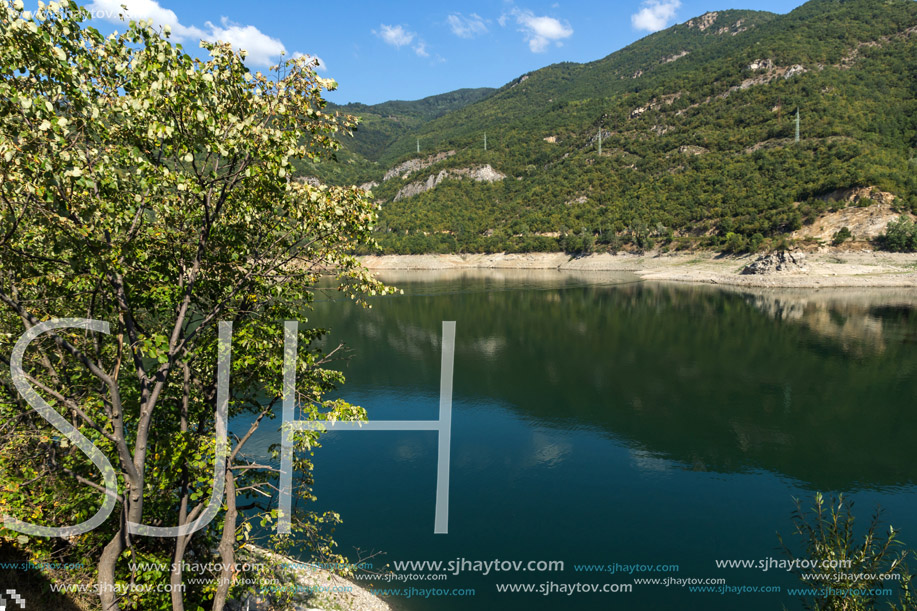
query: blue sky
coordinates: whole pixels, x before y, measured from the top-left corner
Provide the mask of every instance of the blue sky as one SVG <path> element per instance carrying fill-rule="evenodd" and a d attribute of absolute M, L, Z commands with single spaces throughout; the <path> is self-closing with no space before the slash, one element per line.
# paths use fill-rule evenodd
<path fill-rule="evenodd" d="M 650 33 L 709 11 L 743 8 L 785 13 L 804 3 L 800 0 L 622 0 L 613 2 L 593 0 L 505 0 L 433 3 L 419 0 L 303 3 L 287 1 L 197 0 L 193 2 L 172 0 L 96 0 L 85 4 L 96 16 L 95 25 L 104 32 L 114 30 L 121 4 L 126 4 L 132 17 L 153 19 L 155 23 L 168 24 L 187 49 L 196 49 L 199 38 L 219 38 L 249 50 L 249 65 L 258 70 L 279 58 L 279 52 L 312 54 L 322 60 L 322 76 L 334 78 L 341 86 L 327 98 L 338 103 L 355 101 L 373 103 L 394 99 L 416 99 L 465 87 L 498 87 L 526 72 L 560 61 L 588 62 L 605 56 Z"/>

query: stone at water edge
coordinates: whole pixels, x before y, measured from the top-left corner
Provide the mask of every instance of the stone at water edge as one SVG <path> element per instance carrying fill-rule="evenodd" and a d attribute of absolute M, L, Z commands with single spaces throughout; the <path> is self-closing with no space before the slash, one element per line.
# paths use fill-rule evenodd
<path fill-rule="evenodd" d="M 763 255 L 745 267 L 741 272 L 742 275 L 763 275 L 777 273 L 800 272 L 807 272 L 808 268 L 805 263 L 805 254 L 800 252 L 792 253 L 785 251 L 780 251 L 774 253 Z"/>

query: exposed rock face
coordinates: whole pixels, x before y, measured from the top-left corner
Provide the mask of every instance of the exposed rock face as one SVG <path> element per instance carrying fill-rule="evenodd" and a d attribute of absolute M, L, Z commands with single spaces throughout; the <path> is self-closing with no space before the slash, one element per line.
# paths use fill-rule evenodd
<path fill-rule="evenodd" d="M 800 239 L 813 238 L 826 243 L 830 242 L 835 234 L 843 228 L 847 228 L 851 235 L 851 242 L 870 242 L 885 234 L 889 223 L 898 219 L 901 215 L 900 211 L 896 211 L 892 206 L 885 204 L 876 204 L 866 207 L 849 207 L 821 216 L 810 225 L 806 225 L 791 234 L 791 238 Z"/>
<path fill-rule="evenodd" d="M 684 50 L 676 54 L 663 58 L 662 63 L 671 63 L 686 56 L 690 54 L 690 51 Z"/>
<path fill-rule="evenodd" d="M 413 172 L 419 171 L 451 156 L 456 154 L 455 150 L 440 153 L 421 159 L 412 159 L 404 162 L 390 169 L 383 177 L 383 181 L 387 181 L 393 178 L 405 178 Z"/>
<path fill-rule="evenodd" d="M 379 186 L 379 183 L 375 181 L 371 181 L 371 182 L 364 183 L 359 186 L 360 189 L 368 191 L 371 190 L 376 187 Z"/>
<path fill-rule="evenodd" d="M 808 71 L 802 66 L 797 64 L 788 68 L 784 75 L 783 74 L 784 79 L 788 79 L 796 75 L 804 73 Z"/>
<path fill-rule="evenodd" d="M 765 85 L 776 81 L 781 77 L 786 80 L 796 75 L 805 73 L 808 71 L 805 67 L 800 65 L 786 66 L 779 66 L 775 65 L 769 60 L 758 60 L 747 66 L 748 69 L 760 74 L 744 80 L 741 84 L 732 86 L 726 91 L 714 97 L 724 99 L 734 92 L 748 89 L 754 86 Z M 702 103 L 707 103 L 711 98 Z"/>
<path fill-rule="evenodd" d="M 772 70 L 775 66 L 773 60 L 769 59 L 762 59 L 753 61 L 748 67 L 748 69 L 753 71 L 766 70 Z"/>
<path fill-rule="evenodd" d="M 692 145 L 684 145 L 679 147 L 678 151 L 680 154 L 697 156 L 705 154 L 709 152 L 706 148 L 700 146 Z"/>
<path fill-rule="evenodd" d="M 635 108 L 630 114 L 630 118 L 636 118 L 650 110 L 655 110 L 662 107 L 664 105 L 671 105 L 682 96 L 682 92 L 678 92 L 673 94 L 669 94 L 653 98 L 649 103 L 644 106 Z"/>
<path fill-rule="evenodd" d="M 748 27 L 744 26 L 744 19 L 739 19 L 731 26 L 726 26 L 719 28 L 716 32 L 717 35 L 723 35 L 729 33 L 733 36 L 737 35 L 748 30 Z"/>
<path fill-rule="evenodd" d="M 685 24 L 690 28 L 695 28 L 701 31 L 706 31 L 712 27 L 718 20 L 720 16 L 718 12 L 709 12 L 699 17 L 690 20 Z M 744 25 L 744 19 L 739 19 L 733 24 L 728 24 L 718 28 L 715 31 L 711 29 L 708 34 L 722 35 L 727 34 L 737 35 L 748 30 L 748 27 Z"/>
<path fill-rule="evenodd" d="M 706 30 L 715 23 L 719 16 L 718 12 L 708 12 L 701 16 L 690 20 L 686 23 L 689 28 L 696 28 L 702 31 Z"/>
<path fill-rule="evenodd" d="M 395 196 L 394 201 L 399 201 L 406 198 L 418 195 L 434 188 L 447 178 L 458 179 L 470 178 L 478 182 L 486 182 L 490 183 L 503 180 L 506 175 L 494 170 L 489 164 L 472 168 L 462 168 L 443 170 L 437 174 L 431 175 L 424 181 L 416 181 L 404 186 Z"/>
<path fill-rule="evenodd" d="M 889 223 L 897 219 L 902 214 L 895 206 L 896 197 L 875 187 L 855 187 L 837 190 L 818 196 L 822 200 L 834 203 L 837 210 L 824 213 L 812 223 L 804 226 L 791 234 L 794 239 L 816 239 L 828 244 L 837 232 L 846 227 L 850 233 L 852 242 L 869 242 L 884 234 Z"/>
<path fill-rule="evenodd" d="M 781 251 L 761 256 L 757 259 L 745 267 L 740 274 L 745 275 L 760 275 L 777 273 L 800 272 L 807 272 L 808 268 L 805 263 L 805 255 L 799 252 L 795 253 L 791 253 L 786 251 Z"/>
<path fill-rule="evenodd" d="M 819 199 L 830 202 L 844 202 L 856 204 L 865 199 L 870 199 L 879 204 L 892 205 L 896 198 L 894 194 L 882 191 L 875 187 L 854 187 L 846 189 L 839 189 L 820 196 Z"/>
<path fill-rule="evenodd" d="M 565 206 L 570 206 L 578 204 L 583 204 L 588 201 L 588 197 L 585 195 L 581 195 L 565 202 Z"/>

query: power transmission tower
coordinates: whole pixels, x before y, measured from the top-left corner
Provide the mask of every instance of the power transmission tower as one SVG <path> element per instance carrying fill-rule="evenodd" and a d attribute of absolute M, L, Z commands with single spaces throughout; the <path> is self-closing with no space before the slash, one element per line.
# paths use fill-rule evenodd
<path fill-rule="evenodd" d="M 797 106 L 796 117 L 796 123 L 795 140 L 796 144 L 800 142 L 800 118 L 799 109 Z"/>
<path fill-rule="evenodd" d="M 598 148 L 598 155 L 601 156 L 602 152 L 602 131 L 601 127 L 599 127 L 597 136 Z"/>
<path fill-rule="evenodd" d="M 420 151 L 420 148 L 419 137 L 417 140 L 417 152 L 419 155 Z"/>
<path fill-rule="evenodd" d="M 487 135 L 485 131 L 484 134 L 484 151 L 487 151 Z"/>

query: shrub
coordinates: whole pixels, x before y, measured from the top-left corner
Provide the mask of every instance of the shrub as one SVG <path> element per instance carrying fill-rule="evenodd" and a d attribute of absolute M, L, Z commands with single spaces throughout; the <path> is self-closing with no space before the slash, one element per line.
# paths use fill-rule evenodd
<path fill-rule="evenodd" d="M 729 231 L 726 236 L 724 248 L 725 252 L 740 253 L 747 251 L 749 247 L 748 239 L 744 236 Z"/>
<path fill-rule="evenodd" d="M 823 610 L 865 611 L 879 608 L 874 590 L 898 585 L 899 605 L 886 601 L 892 611 L 914 609 L 915 602 L 910 586 L 912 577 L 904 562 L 910 550 L 902 549 L 895 530 L 890 525 L 884 538 L 878 534 L 881 511 L 877 509 L 862 538 L 856 538 L 854 530 L 853 502 L 840 495 L 827 508 L 822 493 L 816 493 L 810 512 L 804 511 L 800 501 L 796 499 L 796 508 L 792 515 L 794 533 L 803 539 L 806 553 L 803 558 L 797 558 L 777 534 L 785 552 L 798 566 L 802 560 L 805 564 L 795 571 L 808 588 L 825 588 L 829 595 L 804 601 L 806 609 Z M 888 581 L 881 580 L 878 576 L 887 576 Z"/>
<path fill-rule="evenodd" d="M 848 227 L 844 226 L 838 231 L 834 235 L 832 239 L 832 244 L 837 246 L 848 240 L 852 238 L 852 235 Z"/>
<path fill-rule="evenodd" d="M 902 215 L 895 221 L 890 222 L 887 227 L 886 232 L 880 239 L 880 245 L 886 250 L 894 252 L 912 252 L 917 251 L 917 225 L 906 216 Z"/>

